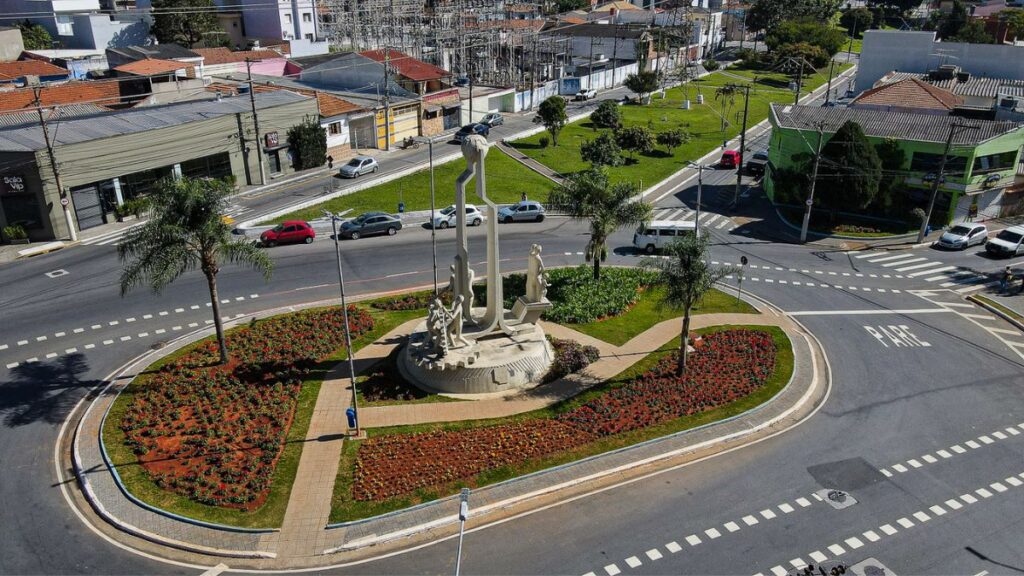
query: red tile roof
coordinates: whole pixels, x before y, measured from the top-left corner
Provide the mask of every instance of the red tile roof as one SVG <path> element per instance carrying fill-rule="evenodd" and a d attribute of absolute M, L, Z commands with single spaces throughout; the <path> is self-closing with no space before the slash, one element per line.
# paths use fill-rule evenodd
<path fill-rule="evenodd" d="M 175 71 L 188 68 L 189 65 L 178 61 L 147 58 L 127 63 L 113 69 L 118 72 L 122 72 L 142 76 L 148 76 L 174 73 Z"/>
<path fill-rule="evenodd" d="M 853 101 L 853 105 L 862 104 L 936 110 L 951 110 L 963 104 L 963 99 L 951 92 L 937 87 L 916 78 L 912 78 L 868 89 Z"/>
<path fill-rule="evenodd" d="M 257 50 L 235 51 L 222 47 L 215 48 L 199 48 L 192 50 L 204 57 L 204 65 L 213 65 L 244 62 L 248 58 L 254 60 L 279 59 L 284 57 L 282 55 L 272 50 Z"/>
<path fill-rule="evenodd" d="M 106 107 L 119 105 L 120 101 L 119 81 L 74 81 L 62 84 L 45 86 L 40 88 L 40 98 L 43 106 L 52 106 L 88 103 Z M 32 89 L 17 89 L 9 91 L 0 91 L 0 113 L 22 112 L 35 106 L 35 97 Z"/>
<path fill-rule="evenodd" d="M 51 76 L 68 75 L 68 70 L 44 61 L 34 60 L 26 60 L 22 61 L 16 61 L 0 62 L 0 80 L 14 80 L 29 75 L 44 77 Z"/>
<path fill-rule="evenodd" d="M 451 73 L 444 69 L 422 61 L 395 50 L 388 50 L 390 60 L 389 64 L 397 70 L 399 74 L 414 81 L 420 81 L 433 80 L 451 76 Z M 360 55 L 382 63 L 386 56 L 385 50 L 378 50 L 360 51 Z"/>

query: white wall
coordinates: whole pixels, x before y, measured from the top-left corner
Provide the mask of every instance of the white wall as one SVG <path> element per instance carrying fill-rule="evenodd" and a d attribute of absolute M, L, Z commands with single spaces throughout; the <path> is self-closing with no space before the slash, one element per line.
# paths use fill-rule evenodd
<path fill-rule="evenodd" d="M 327 134 L 327 148 L 329 149 L 337 146 L 346 145 L 350 142 L 349 125 L 347 116 L 337 116 L 326 119 L 322 119 L 321 124 Z M 340 133 L 331 135 L 327 126 L 334 123 L 340 123 Z"/>

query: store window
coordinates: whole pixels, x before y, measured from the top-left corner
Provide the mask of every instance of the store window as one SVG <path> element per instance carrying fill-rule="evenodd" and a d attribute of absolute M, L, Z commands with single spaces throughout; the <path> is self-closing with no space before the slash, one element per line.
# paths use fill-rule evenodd
<path fill-rule="evenodd" d="M 976 175 L 1008 170 L 1012 169 L 1017 158 L 1017 151 L 1010 151 L 997 154 L 976 157 L 974 161 L 972 173 Z"/>
<path fill-rule="evenodd" d="M 328 125 L 328 135 L 338 135 L 342 133 L 341 126 L 341 122 L 333 122 Z"/>
<path fill-rule="evenodd" d="M 927 153 L 921 152 L 914 152 L 911 161 L 911 171 L 929 173 L 938 171 L 944 154 Z M 947 159 L 944 170 L 948 174 L 963 174 L 966 169 L 967 161 L 966 157 L 950 155 Z"/>
<path fill-rule="evenodd" d="M 181 170 L 183 176 L 191 178 L 200 178 L 205 177 L 217 179 L 224 179 L 232 174 L 231 170 L 230 159 L 228 153 L 222 153 L 186 161 L 181 163 Z"/>

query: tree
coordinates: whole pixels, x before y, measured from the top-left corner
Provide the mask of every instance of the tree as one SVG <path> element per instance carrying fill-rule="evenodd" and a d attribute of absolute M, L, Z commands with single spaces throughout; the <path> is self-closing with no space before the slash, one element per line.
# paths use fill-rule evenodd
<path fill-rule="evenodd" d="M 287 140 L 295 155 L 295 170 L 305 170 L 321 166 L 326 163 L 327 140 L 325 130 L 320 125 L 317 119 L 308 115 L 301 123 L 291 127 L 287 132 Z"/>
<path fill-rule="evenodd" d="M 677 374 L 681 377 L 685 375 L 687 366 L 691 312 L 714 287 L 716 283 L 735 270 L 727 267 L 711 267 L 708 263 L 709 234 L 698 236 L 690 234 L 677 238 L 663 249 L 663 254 L 667 258 L 657 259 L 646 258 L 641 262 L 644 266 L 656 270 L 658 274 L 655 284 L 665 290 L 661 300 L 665 305 L 683 312 L 683 317 L 680 338 Z"/>
<path fill-rule="evenodd" d="M 53 48 L 53 41 L 51 35 L 42 25 L 34 24 L 27 19 L 23 22 L 18 24 L 17 26 L 21 32 L 25 50 L 47 50 Z"/>
<path fill-rule="evenodd" d="M 210 35 L 216 35 L 222 32 L 216 14 L 216 8 L 211 0 L 152 0 L 153 22 L 151 30 L 160 43 L 177 43 L 191 48 L 200 44 L 204 38 Z"/>
<path fill-rule="evenodd" d="M 622 118 L 621 111 L 618 104 L 613 100 L 602 100 L 598 106 L 590 116 L 590 121 L 596 127 L 617 130 L 622 127 Z"/>
<path fill-rule="evenodd" d="M 804 75 L 813 73 L 815 68 L 820 68 L 828 64 L 830 57 L 824 50 L 817 46 L 804 42 L 800 42 L 792 44 L 785 44 L 777 48 L 774 53 L 777 62 L 791 61 L 795 60 L 804 62 Z M 795 66 L 791 66 L 794 72 L 799 69 Z"/>
<path fill-rule="evenodd" d="M 783 22 L 801 19 L 822 22 L 828 22 L 838 10 L 843 0 L 756 0 L 747 12 L 746 20 L 747 28 L 751 30 L 760 30 L 770 34 Z"/>
<path fill-rule="evenodd" d="M 999 18 L 1006 24 L 1009 34 L 1015 39 L 1024 39 L 1024 10 L 1018 9 L 1002 10 L 998 14 Z"/>
<path fill-rule="evenodd" d="M 847 29 L 849 35 L 853 35 L 858 38 L 862 36 L 864 31 L 868 30 L 872 25 L 874 20 L 874 16 L 871 11 L 866 8 L 854 8 L 845 11 L 840 18 L 840 24 Z"/>
<path fill-rule="evenodd" d="M 657 73 L 650 71 L 642 71 L 637 73 L 628 75 L 624 83 L 625 87 L 638 95 L 641 104 L 645 104 L 647 95 L 657 90 L 659 86 L 659 79 Z"/>
<path fill-rule="evenodd" d="M 543 124 L 552 137 L 552 144 L 557 147 L 558 143 L 558 134 L 568 122 L 568 118 L 565 109 L 565 100 L 560 96 L 555 95 L 549 97 L 540 103 L 537 115 L 533 121 Z"/>
<path fill-rule="evenodd" d="M 906 154 L 895 139 L 887 138 L 874 146 L 880 161 L 882 175 L 875 201 L 888 215 L 896 214 L 904 212 L 901 208 L 903 195 L 895 194 L 897 186 L 902 180 L 901 172 L 906 160 Z"/>
<path fill-rule="evenodd" d="M 186 177 L 179 179 L 166 179 L 161 181 L 152 197 L 150 219 L 141 225 L 130 229 L 118 249 L 119 258 L 125 265 L 120 278 L 121 296 L 144 283 L 157 293 L 184 274 L 199 269 L 207 280 L 222 365 L 229 360 L 219 306 L 216 278 L 222 264 L 229 263 L 247 266 L 259 271 L 269 280 L 273 265 L 271 259 L 250 241 L 233 239 L 230 226 L 221 219 L 227 196 L 233 191 L 226 182 L 207 178 L 195 179 Z"/>
<path fill-rule="evenodd" d="M 580 147 L 580 154 L 582 159 L 591 163 L 592 167 L 609 166 L 620 166 L 623 162 L 620 148 L 611 132 L 603 131 L 597 138 L 582 143 Z"/>
<path fill-rule="evenodd" d="M 633 126 L 622 129 L 616 135 L 616 139 L 619 147 L 630 152 L 630 158 L 635 161 L 635 153 L 649 153 L 654 147 L 654 136 L 650 129 L 640 126 Z"/>
<path fill-rule="evenodd" d="M 768 33 L 765 42 L 769 49 L 774 52 L 780 47 L 787 44 L 807 43 L 822 49 L 831 57 L 840 51 L 847 41 L 846 34 L 828 25 L 816 21 L 803 19 L 786 21 L 781 23 Z"/>
<path fill-rule="evenodd" d="M 668 131 L 658 133 L 656 138 L 657 144 L 664 146 L 670 154 L 674 154 L 674 149 L 682 145 L 687 143 L 691 140 L 692 136 L 688 131 L 681 129 L 673 129 Z"/>
<path fill-rule="evenodd" d="M 653 207 L 642 200 L 634 200 L 640 191 L 635 184 L 622 182 L 611 185 L 606 173 L 600 169 L 593 168 L 589 170 L 575 173 L 552 191 L 549 202 L 563 210 L 573 219 L 589 221 L 590 239 L 586 248 L 586 258 L 592 260 L 594 280 L 600 280 L 600 266 L 607 256 L 607 239 L 617 230 L 628 225 L 636 225 L 650 219 Z"/>
<path fill-rule="evenodd" d="M 846 121 L 822 148 L 816 188 L 825 204 L 831 208 L 833 222 L 841 209 L 846 211 L 863 209 L 871 203 L 877 194 L 881 177 L 881 162 L 875 149 L 867 139 L 860 125 L 852 121 Z"/>
<path fill-rule="evenodd" d="M 971 19 L 964 24 L 956 34 L 947 38 L 946 40 L 952 42 L 979 44 L 992 44 L 996 42 L 994 37 L 988 33 L 983 22 L 976 19 Z"/>
<path fill-rule="evenodd" d="M 735 104 L 736 95 L 740 92 L 741 88 L 736 84 L 732 83 L 728 83 L 717 88 L 715 94 L 715 98 L 721 103 L 721 126 L 720 130 L 724 132 L 726 128 L 728 113 Z"/>

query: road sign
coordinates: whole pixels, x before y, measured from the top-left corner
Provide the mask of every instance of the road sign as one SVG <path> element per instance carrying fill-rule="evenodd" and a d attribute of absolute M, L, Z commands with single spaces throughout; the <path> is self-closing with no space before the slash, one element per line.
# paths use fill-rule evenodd
<path fill-rule="evenodd" d="M 805 204 L 809 207 L 811 207 L 813 204 L 813 200 L 809 199 L 805 201 Z"/>
<path fill-rule="evenodd" d="M 741 256 L 740 263 L 741 261 L 741 265 L 746 266 L 748 263 L 748 258 L 745 256 Z"/>

